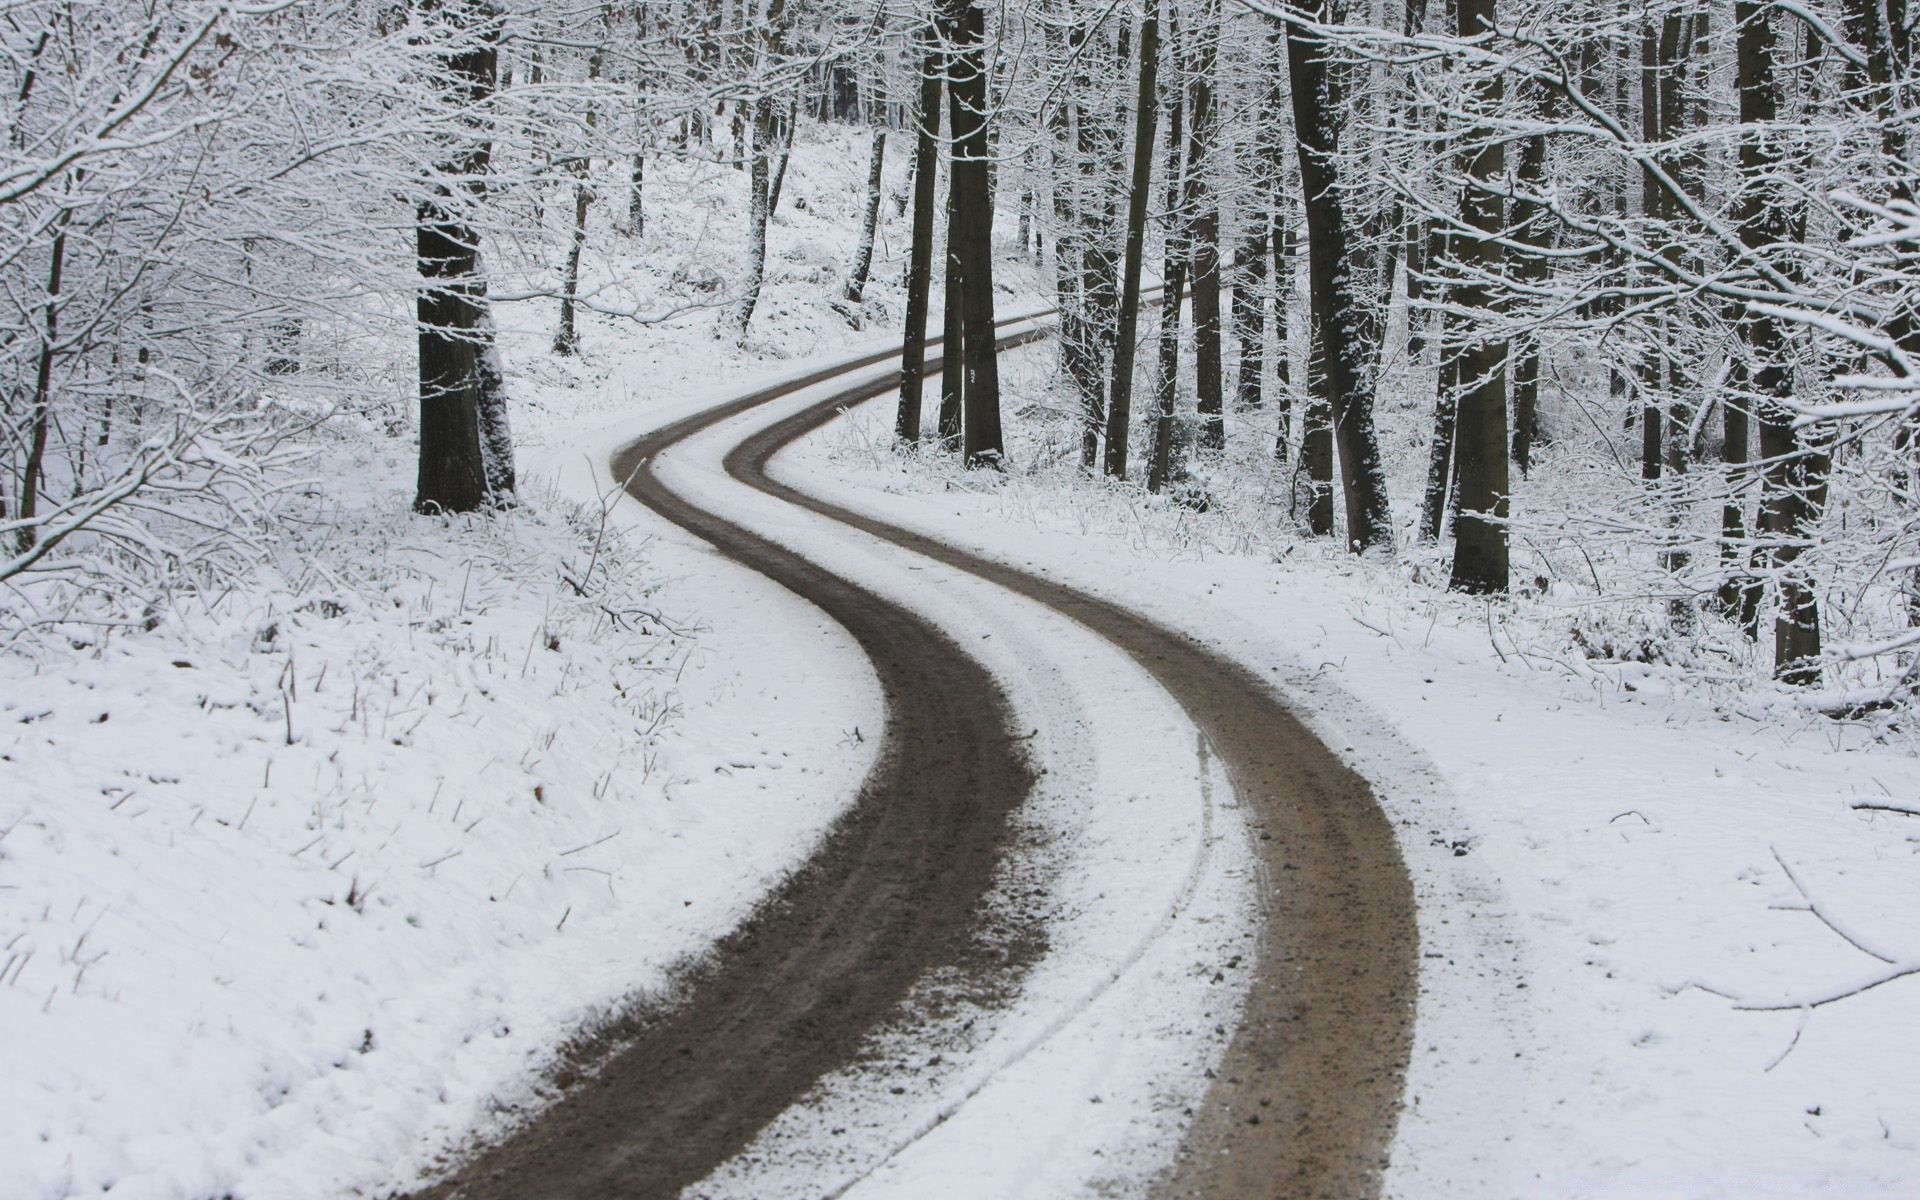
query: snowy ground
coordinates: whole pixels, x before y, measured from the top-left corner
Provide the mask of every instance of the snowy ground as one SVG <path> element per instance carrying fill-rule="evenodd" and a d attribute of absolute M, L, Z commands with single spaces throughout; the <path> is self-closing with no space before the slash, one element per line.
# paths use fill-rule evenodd
<path fill-rule="evenodd" d="M 256 587 L 222 598 L 182 598 L 155 627 L 0 669 L 0 1199 L 375 1195 L 535 1095 L 540 1069 L 567 1034 L 728 929 L 834 817 L 867 765 L 879 700 L 853 647 L 811 609 L 622 505 L 600 539 L 601 458 L 612 442 L 825 359 L 884 344 L 898 313 L 900 222 L 884 238 L 862 331 L 831 305 L 861 202 L 865 140 L 848 134 L 796 157 L 762 311 L 744 348 L 711 337 L 716 312 L 650 325 L 589 313 L 578 360 L 550 358 L 550 304 L 502 311 L 530 504 L 497 525 L 395 521 L 409 495 L 409 438 L 343 428 L 310 468 L 314 479 L 362 479 L 349 495 L 316 486 Z M 1424 978 L 1410 1097 L 1388 1184 L 1403 1196 L 1911 1194 L 1920 1132 L 1920 1010 L 1905 979 L 1810 1013 L 1745 1013 L 1720 994 L 1813 1001 L 1920 959 L 1919 818 L 1853 806 L 1920 807 L 1920 761 L 1872 735 L 1638 664 L 1593 663 L 1563 637 L 1578 612 L 1464 602 L 1411 580 L 1429 561 L 1358 561 L 1286 533 L 1277 508 L 1235 503 L 1203 516 L 1054 469 L 1073 433 L 1037 409 L 1011 421 L 1014 473 L 1000 481 L 887 452 L 885 415 L 867 409 L 781 461 L 796 483 L 1120 598 L 1264 667 L 1380 790 L 1420 887 Z M 1070 1195 L 1137 1182 L 1171 1141 L 1236 1003 L 1229 946 L 1245 905 L 1234 800 L 1201 763 L 1188 725 L 1084 633 L 933 568 L 740 497 L 691 452 L 680 477 L 976 638 L 1038 728 L 1033 752 L 1050 770 L 1002 890 L 1035 889 L 1057 932 L 1014 1008 L 958 1033 L 932 1016 L 885 1031 L 866 1067 L 832 1079 L 703 1192 L 729 1196 L 807 1194 L 822 1181 L 861 1196 Z M 650 172 L 656 216 L 639 244 L 596 228 L 589 276 L 600 307 L 646 314 L 712 299 L 711 264 L 737 262 L 739 173 L 708 164 Z M 1010 360 L 1010 391 L 1050 407 L 1046 348 Z M 1039 299 L 1047 281 L 1015 267 L 1003 311 Z M 1837 927 L 1893 963 L 1864 954 L 1807 911 L 1787 866 Z M 907 1057 L 927 1039 L 951 1049 L 937 1065 Z M 985 1167 L 969 1149 L 991 1137 L 1009 1149 Z"/>
<path fill-rule="evenodd" d="M 760 336 L 743 348 L 715 340 L 707 312 L 655 327 L 595 314 L 582 321 L 587 355 L 565 363 L 549 358 L 551 304 L 502 312 L 527 502 L 506 521 L 441 523 L 409 518 L 412 442 L 405 423 L 346 418 L 316 447 L 270 563 L 243 589 L 218 597 L 179 596 L 149 632 L 94 637 L 64 653 L 0 660 L 0 1199 L 380 1195 L 502 1112 L 535 1100 L 542 1067 L 570 1034 L 729 930 L 847 803 L 872 753 L 850 731 L 876 722 L 880 698 L 863 661 L 839 629 L 780 590 L 616 512 L 603 527 L 597 489 L 573 486 L 596 424 L 632 431 L 732 395 L 772 358 L 815 358 L 859 335 L 822 298 L 827 259 L 852 237 L 831 193 L 864 184 L 865 166 L 830 143 L 797 158 L 789 194 L 815 193 L 815 216 L 782 220 Z M 654 173 L 658 240 L 600 239 L 599 294 L 655 311 L 685 301 L 689 262 L 730 262 L 740 242 L 725 208 L 741 177 L 713 163 Z M 702 249 L 664 231 L 671 222 L 712 229 Z M 394 392 L 412 365 L 395 342 Z"/>
<path fill-rule="evenodd" d="M 1920 763 L 1874 728 L 1714 701 L 1680 677 L 1642 664 L 1594 663 L 1575 647 L 1511 633 L 1508 606 L 1443 596 L 1406 578 L 1418 566 L 1354 559 L 1280 531 L 1252 531 L 1247 513 L 1204 516 L 1053 469 L 1060 433 L 1019 423 L 1008 478 L 962 474 L 943 461 L 904 460 L 879 448 L 889 415 L 879 402 L 833 424 L 774 465 L 785 481 L 1010 562 L 1029 563 L 1201 636 L 1270 672 L 1325 737 L 1373 781 L 1396 824 L 1420 889 L 1423 972 L 1416 1054 L 1388 1189 L 1403 1196 L 1691 1196 L 1910 1195 L 1920 1168 L 1920 1014 L 1908 979 L 1806 1012 L 1739 1012 L 1728 998 L 1808 1004 L 1920 962 L 1920 818 L 1855 806 L 1920 807 Z M 1046 403 L 1051 352 L 1035 347 L 1008 364 L 1009 387 Z M 1787 867 L 1837 927 L 1891 962 L 1871 958 L 1811 914 Z"/>

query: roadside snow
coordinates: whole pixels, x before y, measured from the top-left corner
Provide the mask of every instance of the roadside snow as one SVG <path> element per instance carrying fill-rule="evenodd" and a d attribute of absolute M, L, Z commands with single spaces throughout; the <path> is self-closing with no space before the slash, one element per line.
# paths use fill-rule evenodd
<path fill-rule="evenodd" d="M 804 853 L 866 770 L 867 751 L 842 744 L 843 732 L 878 712 L 878 693 L 849 640 L 794 600 L 748 584 L 652 589 L 647 579 L 723 572 L 698 554 L 616 533 L 602 544 L 594 508 L 569 525 L 535 504 L 498 523 L 392 523 L 407 501 L 404 448 L 340 447 L 322 466 L 370 485 L 342 502 L 316 500 L 311 538 L 289 548 L 279 586 L 168 614 L 154 633 L 106 640 L 89 655 L 49 668 L 11 661 L 0 701 L 0 952 L 6 1071 L 0 1074 L 0 1193 L 10 1197 L 319 1196 L 381 1191 L 530 1092 L 558 1044 L 610 1004 L 664 982 L 668 968 L 731 928 L 778 873 Z M 584 599 L 556 586 L 563 573 L 590 585 Z M 696 641 L 674 631 L 697 621 L 712 627 Z"/>
<path fill-rule="evenodd" d="M 216 597 L 179 596 L 151 631 L 89 636 L 69 653 L 0 659 L 0 1199 L 381 1196 L 529 1104 L 559 1045 L 614 1005 L 666 982 L 673 965 L 727 933 L 812 845 L 852 796 L 872 753 L 848 731 L 877 723 L 881 700 L 864 660 L 843 633 L 807 605 L 622 505 L 603 522 L 584 431 L 618 418 L 628 435 L 745 390 L 773 357 L 820 362 L 857 334 L 821 299 L 830 261 L 846 249 L 826 236 L 856 206 L 865 171 L 832 142 L 798 148 L 789 186 L 816 214 L 780 218 L 762 328 L 744 349 L 716 340 L 706 314 L 654 327 L 588 314 L 582 359 L 549 358 L 551 305 L 502 311 L 526 504 L 500 521 L 411 518 L 412 438 L 404 423 L 337 421 L 303 469 L 315 482 L 290 507 L 272 567 L 247 588 Z M 740 241 L 725 210 L 742 179 L 714 163 L 652 173 L 655 228 L 712 228 L 703 250 L 664 233 L 643 244 L 596 236 L 596 294 L 651 310 L 683 300 L 689 263 L 730 260 Z M 404 395 L 405 353 L 382 368 Z"/>

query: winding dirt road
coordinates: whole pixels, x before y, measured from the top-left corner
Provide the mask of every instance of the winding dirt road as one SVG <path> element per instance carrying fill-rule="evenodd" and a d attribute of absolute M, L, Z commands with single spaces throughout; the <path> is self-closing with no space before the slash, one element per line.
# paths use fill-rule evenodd
<path fill-rule="evenodd" d="M 680 421 L 622 448 L 611 464 L 636 500 L 815 604 L 848 629 L 872 660 L 886 696 L 887 721 L 879 758 L 856 803 L 817 851 L 693 977 L 675 1007 L 630 1015 L 576 1057 L 597 1068 L 539 1117 L 420 1195 L 421 1200 L 604 1200 L 672 1197 L 734 1155 L 821 1076 L 849 1061 L 926 971 L 965 962 L 1010 819 L 1032 784 L 1003 694 L 986 670 L 926 620 L 667 490 L 650 467 L 673 444 L 767 402 L 893 356 L 860 358 Z M 1153 675 L 1205 734 L 1251 813 L 1263 866 L 1260 959 L 1243 1018 L 1177 1161 L 1155 1188 L 1160 1197 L 1254 1198 L 1376 1196 L 1397 1116 L 1410 1045 L 1418 954 L 1412 889 L 1388 824 L 1366 785 L 1294 718 L 1268 685 L 1245 667 L 1116 604 L 801 493 L 768 477 L 769 459 L 849 405 L 892 391 L 890 379 L 850 387 L 746 438 L 725 457 L 727 474 L 755 489 L 999 585 L 1069 616 L 1113 643 Z M 1040 336 L 1029 328 L 1003 338 L 1002 348 Z"/>

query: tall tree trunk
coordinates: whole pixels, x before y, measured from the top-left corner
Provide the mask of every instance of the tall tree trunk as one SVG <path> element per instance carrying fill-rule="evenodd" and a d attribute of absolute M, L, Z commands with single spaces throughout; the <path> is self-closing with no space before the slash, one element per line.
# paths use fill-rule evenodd
<path fill-rule="evenodd" d="M 1273 218 L 1271 230 L 1273 291 L 1273 320 L 1276 378 L 1276 431 L 1274 453 L 1277 461 L 1286 462 L 1290 452 L 1293 397 L 1291 351 L 1291 306 L 1295 290 L 1295 265 L 1292 251 L 1293 239 L 1291 228 L 1292 207 L 1280 184 L 1276 182 L 1274 190 Z"/>
<path fill-rule="evenodd" d="M 862 301 L 872 262 L 883 198 L 883 176 L 887 135 L 883 128 L 873 133 L 868 188 L 868 197 L 860 241 L 857 246 L 852 270 L 845 292 L 846 300 L 856 304 Z"/>
<path fill-rule="evenodd" d="M 1093 202 L 1088 185 L 1094 173 L 1081 144 L 1082 102 L 1090 85 L 1088 71 L 1072 65 L 1081 62 L 1089 26 L 1075 19 L 1061 6 L 1051 6 L 1044 28 L 1048 62 L 1062 73 L 1066 95 L 1049 107 L 1047 119 L 1048 146 L 1053 162 L 1052 199 L 1056 236 L 1054 273 L 1059 322 L 1060 367 L 1081 405 L 1083 463 L 1086 440 L 1098 434 L 1101 381 L 1096 377 L 1094 340 L 1089 314 L 1086 264 L 1086 239 L 1093 222 L 1082 217 L 1082 210 Z"/>
<path fill-rule="evenodd" d="M 945 275 L 942 341 L 941 400 L 938 413 L 937 431 L 942 449 L 957 453 L 962 449 L 963 407 L 966 374 L 964 352 L 964 280 L 962 272 L 956 264 L 954 200 L 950 158 L 949 167 L 949 188 L 946 203 L 947 229 L 945 252 L 946 271 Z M 948 81 L 949 92 L 952 85 L 951 75 Z"/>
<path fill-rule="evenodd" d="M 1185 131 L 1184 62 L 1178 6 L 1168 7 L 1167 59 L 1175 68 L 1164 87 L 1168 119 L 1165 143 L 1166 167 L 1164 206 L 1163 292 L 1157 366 L 1155 420 L 1150 443 L 1147 486 L 1150 493 L 1159 493 L 1167 483 L 1172 469 L 1172 448 L 1177 398 L 1181 308 L 1186 282 L 1188 254 L 1185 242 Z"/>
<path fill-rule="evenodd" d="M 418 470 L 414 510 L 426 513 L 474 511 L 492 499 L 481 431 L 481 400 L 485 388 L 481 339 L 487 326 L 478 234 L 465 220 L 462 200 L 452 185 L 442 182 L 418 205 L 416 215 L 416 262 L 422 285 L 416 300 L 420 418 Z M 489 0 L 460 0 L 448 19 L 471 39 L 445 60 L 442 85 L 450 102 L 471 109 L 483 104 L 492 94 L 497 76 L 497 43 L 500 15 Z M 488 141 L 477 129 L 470 144 L 459 148 L 440 168 L 441 179 L 476 181 L 488 162 Z M 464 186 L 466 204 L 476 199 L 471 185 Z"/>
<path fill-rule="evenodd" d="M 1512 458 L 1523 479 L 1531 469 L 1534 447 L 1540 431 L 1538 408 L 1541 362 L 1540 336 L 1535 330 L 1520 332 L 1513 348 L 1512 384 L 1513 404 Z M 1538 289 L 1548 281 L 1550 261 L 1544 252 L 1549 243 L 1551 216 L 1542 202 L 1524 197 L 1517 199 L 1511 212 L 1515 239 L 1542 252 L 1520 254 L 1511 271 L 1522 284 Z M 1523 144 L 1515 181 L 1519 190 L 1539 195 L 1545 188 L 1547 137 L 1543 134 L 1530 137 Z M 1557 94 L 1547 89 L 1533 89 L 1542 120 L 1553 120 L 1558 114 Z"/>
<path fill-rule="evenodd" d="M 1454 484 L 1452 472 L 1457 441 L 1457 414 L 1460 395 L 1461 363 L 1459 319 L 1445 308 L 1438 316 L 1437 340 L 1441 358 L 1429 451 L 1428 467 L 1418 536 L 1423 542 L 1437 542 L 1444 531 Z M 1440 232 L 1438 240 L 1443 247 L 1451 244 L 1448 235 Z M 1428 222 L 1429 230 L 1438 230 L 1437 222 Z"/>
<path fill-rule="evenodd" d="M 1366 299 L 1356 291 L 1350 271 L 1353 255 L 1336 165 L 1347 96 L 1337 72 L 1328 68 L 1329 49 L 1320 35 L 1307 25 L 1289 24 L 1286 32 L 1297 149 L 1307 215 L 1312 330 L 1321 347 L 1325 370 L 1311 373 L 1310 385 L 1329 411 L 1339 456 L 1347 522 L 1347 546 L 1357 552 L 1379 544 L 1391 545 L 1392 531 L 1385 480 L 1374 424 L 1374 382 L 1371 375 L 1376 337 Z M 1289 9 L 1315 23 L 1328 21 L 1327 0 L 1289 0 Z"/>
<path fill-rule="evenodd" d="M 570 164 L 570 173 L 575 176 L 572 234 L 564 271 L 558 328 L 552 349 L 556 355 L 570 356 L 578 352 L 576 313 L 581 258 L 587 238 L 587 219 L 593 195 L 591 180 L 591 148 Z M 594 50 L 589 61 L 588 77 L 589 84 L 599 79 L 604 59 L 604 45 Z M 597 126 L 597 111 L 590 105 L 585 115 L 589 138 Z"/>
<path fill-rule="evenodd" d="M 1489 338 L 1485 325 L 1495 318 L 1495 302 L 1486 279 L 1498 277 L 1504 268 L 1504 251 L 1495 239 L 1504 234 L 1504 143 L 1484 128 L 1471 136 L 1481 143 L 1473 150 L 1461 196 L 1461 224 L 1479 234 L 1456 238 L 1456 257 L 1465 269 L 1466 281 L 1455 290 L 1463 312 L 1482 318 L 1465 331 L 1468 341 L 1460 360 L 1464 383 L 1457 416 L 1456 465 L 1461 508 L 1455 524 L 1455 547 L 1450 588 L 1479 594 L 1505 592 L 1509 583 L 1509 552 L 1506 522 L 1510 513 L 1506 370 L 1507 344 Z M 1458 0 L 1458 36 L 1465 41 L 1493 32 L 1496 0 Z M 1504 95 L 1501 78 L 1493 74 L 1474 89 L 1485 112 L 1497 109 Z"/>
<path fill-rule="evenodd" d="M 955 244 L 948 263 L 960 278 L 960 297 L 963 308 L 960 351 L 964 359 L 962 457 L 967 466 L 997 466 L 1003 455 L 992 264 L 988 77 L 985 58 L 985 0 L 947 0 L 955 34 L 949 93 L 955 148 L 951 177 L 952 197 L 950 238 Z"/>
<path fill-rule="evenodd" d="M 1109 476 L 1122 479 L 1126 477 L 1131 401 L 1138 326 L 1146 219 L 1150 195 L 1158 101 L 1157 94 L 1159 31 L 1156 9 L 1151 6 L 1143 18 L 1139 44 L 1139 74 L 1132 171 L 1130 179 L 1121 299 L 1114 352 L 1103 471 Z"/>
<path fill-rule="evenodd" d="M 1741 338 L 1754 365 L 1750 379 L 1763 465 L 1759 528 L 1766 540 L 1780 603 L 1775 624 L 1775 675 L 1784 682 L 1808 687 L 1820 683 L 1821 636 L 1817 596 L 1798 560 L 1819 510 L 1818 499 L 1825 487 L 1824 462 L 1801 444 L 1790 407 L 1792 378 L 1781 320 L 1773 315 L 1750 307 L 1740 325 Z M 1792 239 L 1792 225 L 1775 191 L 1779 151 L 1761 131 L 1778 120 L 1777 36 L 1772 7 L 1757 0 L 1736 0 L 1738 83 L 1741 122 L 1755 130 L 1741 141 L 1739 157 L 1743 183 L 1738 210 L 1741 241 L 1757 254 Z"/>
<path fill-rule="evenodd" d="M 1199 445 L 1203 451 L 1218 452 L 1225 446 L 1219 256 L 1220 212 L 1208 177 L 1216 134 L 1214 76 L 1217 64 L 1220 21 L 1218 0 L 1202 0 L 1192 76 L 1192 108 L 1189 162 L 1187 171 L 1190 209 L 1196 385 L 1196 407 L 1200 418 Z"/>
<path fill-rule="evenodd" d="M 748 274 L 733 323 L 737 337 L 745 338 L 764 283 L 771 207 L 770 176 L 773 134 L 773 106 L 771 100 L 763 97 L 755 101 L 749 176 L 749 219 Z"/>
<path fill-rule="evenodd" d="M 763 90 L 770 84 L 765 77 L 782 48 L 786 0 L 767 0 L 761 19 L 756 62 L 763 92 L 752 100 L 751 140 L 749 172 L 749 239 L 747 279 L 732 322 L 737 337 L 745 338 L 764 284 L 768 244 L 768 225 L 777 201 L 778 188 L 771 176 L 774 154 L 779 142 L 778 117 L 775 100 Z M 742 133 L 739 122 L 740 104 L 736 101 L 735 151 L 738 155 Z"/>
<path fill-rule="evenodd" d="M 580 264 L 587 234 L 587 220 L 592 194 L 590 184 L 582 178 L 574 186 L 574 211 L 569 249 L 564 268 L 558 326 L 552 350 L 555 355 L 570 356 L 578 352 L 578 337 L 576 321 L 576 299 L 578 291 Z"/>
<path fill-rule="evenodd" d="M 912 170 L 913 221 L 906 288 L 907 293 L 899 406 L 895 426 L 896 436 L 905 442 L 917 441 L 920 437 L 926 334 L 936 219 L 936 174 L 944 68 L 937 35 L 930 30 L 923 34 L 925 48 L 922 56 L 916 138 Z"/>
<path fill-rule="evenodd" d="M 46 293 L 37 356 L 28 452 L 24 464 L 17 518 L 23 522 L 14 538 L 16 554 L 24 554 L 34 549 L 38 542 L 37 518 L 51 418 L 52 365 L 57 354 L 59 320 L 67 240 L 68 210 L 63 210 L 56 220 L 55 232 L 51 243 Z"/>

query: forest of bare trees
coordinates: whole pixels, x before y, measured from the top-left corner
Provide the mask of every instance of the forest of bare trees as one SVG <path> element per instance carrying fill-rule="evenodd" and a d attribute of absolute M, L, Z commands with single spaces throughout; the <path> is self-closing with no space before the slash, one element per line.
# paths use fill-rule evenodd
<path fill-rule="evenodd" d="M 85 611 L 124 621 L 154 586 L 209 586 L 247 561 L 249 540 L 271 524 L 278 463 L 315 427 L 383 392 L 356 347 L 415 336 L 420 512 L 510 505 L 516 482 L 493 306 L 553 303 L 555 355 L 579 352 L 585 313 L 637 321 L 706 320 L 727 340 L 754 329 L 790 151 L 804 127 L 834 122 L 871 131 L 864 240 L 827 295 L 849 321 L 905 328 L 897 436 L 986 470 L 1008 469 L 994 321 L 1008 312 L 995 272 L 1011 261 L 1049 281 L 1082 470 L 1199 507 L 1228 503 L 1221 472 L 1265 471 L 1263 521 L 1371 554 L 1441 555 L 1447 588 L 1613 605 L 1627 634 L 1592 653 L 1686 660 L 1750 640 L 1781 682 L 1829 686 L 1841 708 L 1903 693 L 1920 669 L 1920 450 L 1915 441 L 1920 215 L 1914 195 L 1915 21 L 1898 0 L 1671 2 L 1144 0 L 987 5 L 976 0 L 629 0 L 551 5 L 530 0 L 36 0 L 7 9 L 0 368 L 7 376 L 0 519 L 15 624 Z M 588 240 L 647 235 L 649 159 L 703 157 L 733 168 L 748 197 L 745 261 L 714 264 L 724 284 L 669 312 L 633 312 L 582 285 Z M 883 208 L 911 219 L 901 313 L 869 294 Z M 554 206 L 571 232 L 558 246 L 520 235 Z"/>

